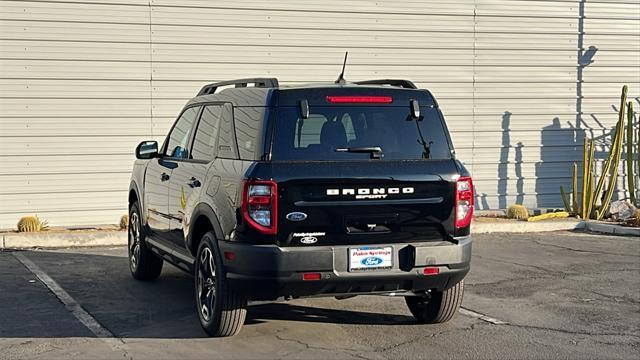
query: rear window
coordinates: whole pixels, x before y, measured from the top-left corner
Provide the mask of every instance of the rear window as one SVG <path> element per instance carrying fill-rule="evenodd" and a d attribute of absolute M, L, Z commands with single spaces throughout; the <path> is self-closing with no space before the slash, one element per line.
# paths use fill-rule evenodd
<path fill-rule="evenodd" d="M 309 118 L 303 119 L 299 116 L 300 110 L 296 107 L 281 107 L 276 109 L 275 119 L 275 131 L 272 150 L 272 160 L 350 160 L 369 159 L 371 154 L 350 152 L 344 150 L 365 147 L 381 147 L 383 160 L 447 159 L 452 158 L 449 145 L 437 108 L 421 108 L 421 119 L 417 121 L 410 117 L 409 107 L 395 107 L 365 106 L 341 107 L 311 107 Z"/>

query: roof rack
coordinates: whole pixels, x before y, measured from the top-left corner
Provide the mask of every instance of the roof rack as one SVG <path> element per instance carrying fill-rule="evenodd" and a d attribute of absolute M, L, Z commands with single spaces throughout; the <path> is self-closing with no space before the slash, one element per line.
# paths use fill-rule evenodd
<path fill-rule="evenodd" d="M 250 84 L 254 84 L 255 87 L 266 88 L 275 88 L 279 87 L 279 84 L 277 78 L 247 78 L 243 79 L 240 79 L 218 82 L 205 85 L 198 93 L 197 96 L 215 93 L 218 87 L 231 85 L 235 85 L 236 88 L 246 87 Z"/>
<path fill-rule="evenodd" d="M 360 85 L 387 85 L 411 89 L 417 89 L 416 85 L 412 82 L 408 80 L 398 79 L 374 79 L 376 80 L 357 81 L 353 83 Z"/>

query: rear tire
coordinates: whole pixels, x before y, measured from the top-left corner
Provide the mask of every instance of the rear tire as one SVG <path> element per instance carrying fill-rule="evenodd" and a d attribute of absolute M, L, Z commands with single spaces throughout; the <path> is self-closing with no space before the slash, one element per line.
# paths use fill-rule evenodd
<path fill-rule="evenodd" d="M 138 201 L 131 203 L 129 214 L 128 239 L 128 253 L 129 265 L 132 276 L 137 280 L 146 281 L 151 281 L 158 278 L 162 270 L 163 264 L 163 260 L 150 250 L 146 244 L 146 238 L 142 224 Z"/>
<path fill-rule="evenodd" d="M 417 296 L 405 297 L 406 302 L 409 309 L 418 322 L 424 324 L 430 324 L 443 323 L 452 319 L 458 311 L 462 303 L 464 290 L 464 281 L 460 281 L 458 284 L 446 290 L 439 292 L 431 292 L 430 296 L 421 297 Z"/>
<path fill-rule="evenodd" d="M 202 237 L 197 253 L 195 267 L 195 293 L 198 315 L 202 327 L 209 336 L 220 337 L 234 336 L 239 333 L 245 321 L 246 315 L 247 300 L 228 286 L 221 256 L 215 241 L 215 237 L 212 232 L 208 232 Z"/>

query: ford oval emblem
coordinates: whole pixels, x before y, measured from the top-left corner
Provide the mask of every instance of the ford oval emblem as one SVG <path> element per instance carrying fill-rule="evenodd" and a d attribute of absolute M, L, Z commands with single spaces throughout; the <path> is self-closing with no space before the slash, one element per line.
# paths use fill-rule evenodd
<path fill-rule="evenodd" d="M 308 215 L 302 212 L 293 212 L 286 215 L 286 219 L 290 220 L 291 221 L 302 221 L 306 219 Z"/>
<path fill-rule="evenodd" d="M 361 261 L 361 264 L 365 266 L 375 266 L 379 265 L 383 263 L 383 259 L 379 257 L 370 256 L 370 257 L 363 258 Z"/>
<path fill-rule="evenodd" d="M 304 237 L 300 239 L 300 242 L 304 244 L 313 244 L 317 242 L 319 240 L 315 237 L 310 236 L 308 237 Z"/>

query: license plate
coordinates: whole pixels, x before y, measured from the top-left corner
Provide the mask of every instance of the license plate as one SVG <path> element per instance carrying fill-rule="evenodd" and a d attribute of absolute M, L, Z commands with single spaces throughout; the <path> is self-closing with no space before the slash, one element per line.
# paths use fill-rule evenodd
<path fill-rule="evenodd" d="M 359 248 L 349 248 L 349 271 L 364 271 L 388 269 L 392 269 L 393 253 L 393 247 L 363 247 Z"/>

